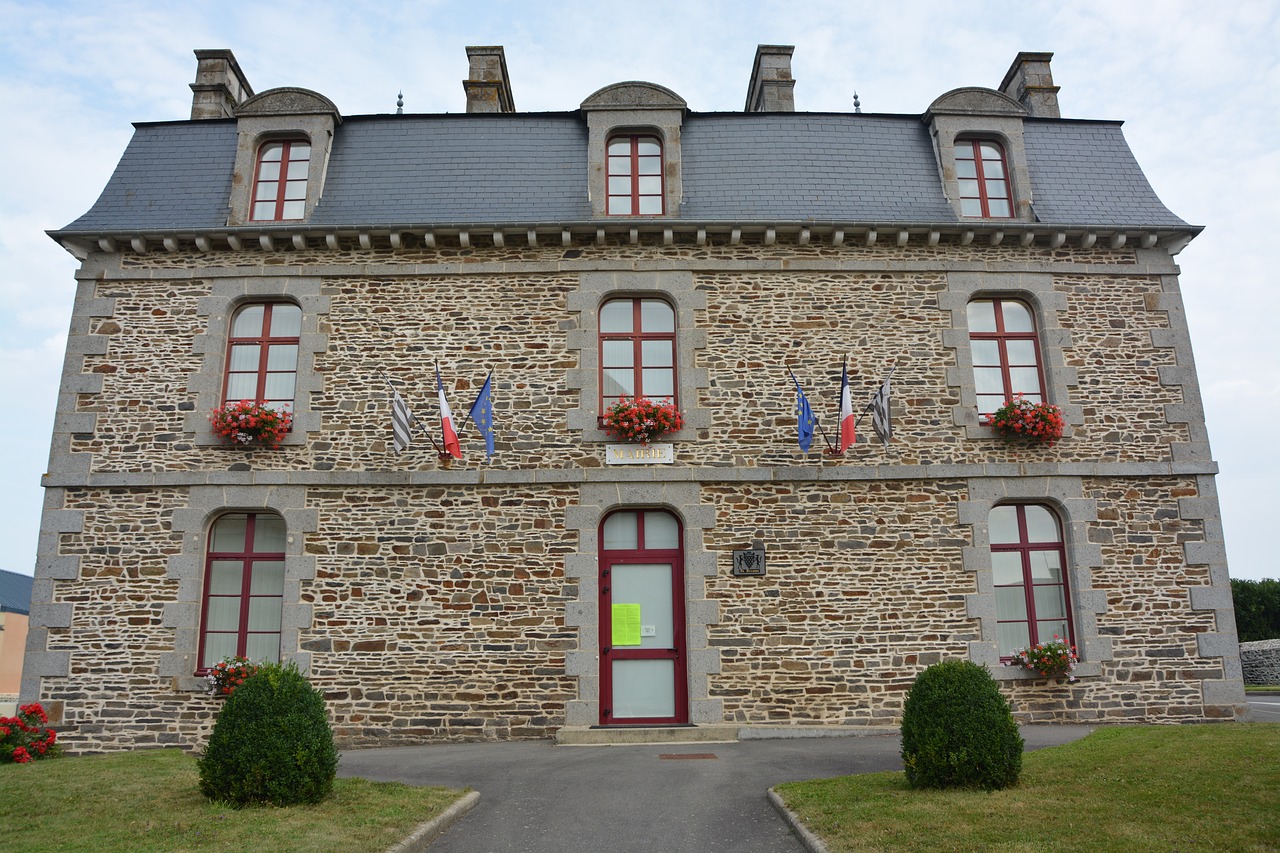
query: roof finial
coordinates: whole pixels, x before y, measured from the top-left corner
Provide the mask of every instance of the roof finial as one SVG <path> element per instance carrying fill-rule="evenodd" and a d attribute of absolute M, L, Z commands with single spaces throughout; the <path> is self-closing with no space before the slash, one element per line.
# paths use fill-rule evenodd
<path fill-rule="evenodd" d="M 403 105 L 404 107 L 403 92 L 399 91 L 397 98 L 397 104 L 396 115 L 403 114 Z"/>
<path fill-rule="evenodd" d="M 854 114 L 861 114 L 861 107 L 859 97 L 856 90 L 853 97 L 854 109 Z"/>

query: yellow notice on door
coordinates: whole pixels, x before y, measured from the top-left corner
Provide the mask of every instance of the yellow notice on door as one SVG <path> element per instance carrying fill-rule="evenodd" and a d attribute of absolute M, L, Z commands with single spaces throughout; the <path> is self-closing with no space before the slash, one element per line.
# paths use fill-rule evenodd
<path fill-rule="evenodd" d="M 612 643 L 616 646 L 632 646 L 641 644 L 641 604 L 612 604 Z"/>

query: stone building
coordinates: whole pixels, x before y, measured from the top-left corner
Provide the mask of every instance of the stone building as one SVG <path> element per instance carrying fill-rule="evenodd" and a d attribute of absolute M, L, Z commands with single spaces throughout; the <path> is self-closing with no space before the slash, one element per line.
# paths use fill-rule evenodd
<path fill-rule="evenodd" d="M 201 675 L 224 654 L 296 661 L 323 692 L 343 743 L 393 745 L 444 739 L 615 736 L 624 725 L 685 726 L 687 735 L 896 726 L 909 684 L 928 663 L 957 657 L 989 665 L 1022 721 L 1175 721 L 1236 718 L 1245 703 L 1214 475 L 1174 257 L 1198 232 L 1159 202 L 1114 121 L 1061 119 L 1047 53 L 1019 53 L 999 88 L 954 88 L 914 115 L 795 112 L 790 46 L 759 47 L 743 112 L 695 112 L 675 91 L 643 81 L 605 86 L 565 113 L 519 113 L 501 47 L 471 47 L 466 114 L 345 116 L 322 94 L 293 87 L 254 93 L 230 51 L 199 51 L 191 121 L 142 123 L 93 209 L 51 236 L 82 261 L 54 432 L 22 695 L 52 707 L 72 749 L 107 750 L 159 743 L 198 747 L 218 708 Z M 827 434 L 834 433 L 844 355 L 856 415 L 892 371 L 892 439 L 884 444 L 862 419 L 857 442 L 841 454 L 799 449 L 793 370 Z M 605 407 L 630 393 L 673 398 L 685 425 L 637 455 L 601 428 Z M 210 427 L 210 410 L 244 397 L 292 409 L 294 424 L 279 448 L 224 444 Z M 461 432 L 463 459 L 441 458 L 421 431 L 397 453 L 386 373 L 421 421 L 438 431 L 436 364 Z M 1016 393 L 1060 407 L 1066 434 L 1053 445 L 998 438 L 986 417 Z M 1065 684 L 1000 664 L 1019 646 L 1057 634 L 1079 647 L 1078 681 Z M 491 369 L 494 456 L 463 417 Z"/>

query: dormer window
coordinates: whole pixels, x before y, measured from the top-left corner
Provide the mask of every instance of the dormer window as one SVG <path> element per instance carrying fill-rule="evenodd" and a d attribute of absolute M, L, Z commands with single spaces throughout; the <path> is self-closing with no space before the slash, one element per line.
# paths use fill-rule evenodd
<path fill-rule="evenodd" d="M 652 135 L 626 135 L 611 137 L 607 150 L 607 215 L 660 215 L 664 214 L 663 151 L 660 139 Z"/>
<path fill-rule="evenodd" d="M 956 172 L 962 217 L 1011 218 L 1013 214 L 1007 164 L 1003 148 L 991 140 L 961 140 L 956 142 L 954 150 Z"/>
<path fill-rule="evenodd" d="M 310 143 L 304 139 L 270 141 L 261 146 L 258 154 L 252 205 L 251 221 L 283 221 L 300 220 L 305 218 L 311 149 Z"/>

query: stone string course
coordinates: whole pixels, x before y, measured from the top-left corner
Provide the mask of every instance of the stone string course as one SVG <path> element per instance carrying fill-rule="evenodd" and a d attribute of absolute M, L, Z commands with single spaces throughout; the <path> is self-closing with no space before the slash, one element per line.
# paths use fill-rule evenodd
<path fill-rule="evenodd" d="M 1162 252 L 1005 246 L 732 246 L 714 238 L 709 246 L 583 245 L 439 250 L 246 253 L 93 255 L 81 273 L 82 300 L 95 311 L 73 336 L 54 455 L 35 601 L 49 615 L 23 695 L 56 706 L 69 748 L 88 752 L 168 744 L 199 749 L 219 706 L 197 679 L 165 662 L 194 656 L 200 590 L 173 566 L 201 560 L 203 544 L 188 515 L 221 487 L 220 508 L 314 513 L 293 552 L 315 565 L 297 573 L 297 646 L 281 652 L 304 665 L 324 695 L 344 746 L 548 736 L 565 724 L 568 706 L 597 707 L 599 685 L 572 662 L 597 651 L 596 579 L 580 567 L 594 558 L 596 518 L 582 526 L 583 490 L 611 486 L 618 507 L 681 483 L 697 500 L 668 506 L 683 519 L 699 512 L 701 576 L 687 578 L 688 608 L 703 615 L 689 646 L 706 666 L 690 695 L 726 723 L 841 726 L 896 723 L 907 687 L 923 667 L 991 641 L 965 602 L 992 593 L 971 566 L 976 526 L 959 511 L 983 477 L 1041 481 L 1070 476 L 1096 516 L 1073 526 L 1067 552 L 1101 549 L 1089 594 L 1106 600 L 1096 618 L 1099 655 L 1076 685 L 1002 677 L 1019 719 L 1031 721 L 1173 721 L 1233 718 L 1243 706 L 1237 663 L 1223 656 L 1221 587 L 1226 581 L 1208 450 L 1178 415 L 1199 410 L 1198 390 L 1180 379 L 1191 358 L 1170 332 L 1172 266 Z M 571 342 L 583 270 L 688 270 L 707 307 L 694 311 L 693 364 L 710 378 L 694 402 L 710 419 L 675 436 L 675 465 L 604 467 L 603 445 L 568 427 L 566 412 L 591 405 L 565 379 L 584 356 Z M 277 451 L 223 448 L 188 430 L 206 355 L 196 351 L 217 282 L 252 293 L 261 275 L 288 276 L 299 264 L 316 280 L 328 310 L 315 319 L 327 343 L 314 355 L 316 431 Z M 1070 371 L 1057 399 L 1083 415 L 1056 447 L 1019 447 L 957 425 L 957 349 L 943 341 L 952 328 L 947 269 L 1050 272 L 1059 332 L 1042 344 Z M 464 432 L 466 459 L 445 468 L 421 437 L 402 455 L 391 448 L 386 370 L 425 423 L 433 424 L 436 361 L 460 420 L 489 368 L 494 370 L 498 455 L 484 464 L 479 438 Z M 797 373 L 829 430 L 845 352 L 858 409 L 894 366 L 894 443 L 860 442 L 844 459 L 798 452 L 788 366 Z M 732 578 L 731 552 L 760 539 L 768 554 L 765 578 Z"/>

